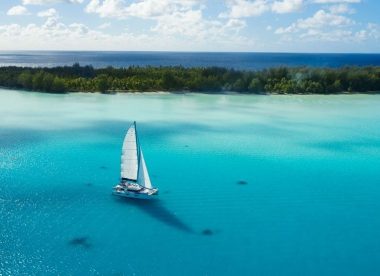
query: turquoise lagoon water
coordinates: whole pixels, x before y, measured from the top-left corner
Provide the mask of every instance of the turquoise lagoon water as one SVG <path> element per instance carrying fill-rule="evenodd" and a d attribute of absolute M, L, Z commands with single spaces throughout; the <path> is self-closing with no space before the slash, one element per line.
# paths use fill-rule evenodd
<path fill-rule="evenodd" d="M 277 96 L 138 94 L 121 95 L 77 94 L 58 95 L 0 90 L 0 275 L 289 275 L 380 275 L 380 96 L 361 95 L 329 96 Z M 111 196 L 111 187 L 118 182 L 120 151 L 124 133 L 133 120 L 137 121 L 142 145 L 153 183 L 160 188 L 160 200 L 155 202 L 120 200 Z"/>

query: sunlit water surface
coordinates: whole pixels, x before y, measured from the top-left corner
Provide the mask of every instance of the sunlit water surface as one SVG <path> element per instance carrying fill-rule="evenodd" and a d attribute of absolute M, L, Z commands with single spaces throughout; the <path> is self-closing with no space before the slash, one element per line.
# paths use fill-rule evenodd
<path fill-rule="evenodd" d="M 329 96 L 277 96 L 138 94 L 119 95 L 79 94 L 58 95 L 0 90 L 0 275 L 40 274 L 81 275 L 351 275 L 380 275 L 380 96 L 359 95 Z M 152 181 L 161 191 L 157 202 L 119 200 L 111 195 L 111 187 L 118 182 L 121 146 L 126 129 L 133 120 L 137 120 L 140 138 Z"/>

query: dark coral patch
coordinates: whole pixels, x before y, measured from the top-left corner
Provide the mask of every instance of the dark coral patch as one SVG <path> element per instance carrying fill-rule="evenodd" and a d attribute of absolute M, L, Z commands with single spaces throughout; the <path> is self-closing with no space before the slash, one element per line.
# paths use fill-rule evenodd
<path fill-rule="evenodd" d="M 241 180 L 237 181 L 237 184 L 242 185 L 247 185 L 248 183 L 248 182 L 244 180 Z"/>
<path fill-rule="evenodd" d="M 214 232 L 212 230 L 208 229 L 204 229 L 202 232 L 203 235 L 210 236 L 214 234 Z"/>
<path fill-rule="evenodd" d="M 72 239 L 68 242 L 69 245 L 74 246 L 80 246 L 84 248 L 88 249 L 92 247 L 91 243 L 88 241 L 88 237 L 76 237 Z"/>

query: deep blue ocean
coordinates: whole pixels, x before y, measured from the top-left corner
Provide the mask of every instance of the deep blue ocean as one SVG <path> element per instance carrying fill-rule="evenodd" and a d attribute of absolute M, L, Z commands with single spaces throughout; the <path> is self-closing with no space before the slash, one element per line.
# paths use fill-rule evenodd
<path fill-rule="evenodd" d="M 325 67 L 339 67 L 349 65 L 360 66 L 375 65 L 380 66 L 380 54 L 308 54 L 286 53 L 210 53 L 206 52 L 202 53 L 186 52 L 95 52 L 33 51 L 20 51 L 10 52 L 0 51 L 0 66 L 37 66 L 48 67 L 68 65 L 75 63 L 79 63 L 82 65 L 92 65 L 95 67 L 103 67 L 112 66 L 117 67 L 140 66 L 183 66 L 188 67 L 207 66 L 214 66 L 241 69 L 254 70 L 279 66 L 302 66 Z"/>
<path fill-rule="evenodd" d="M 82 93 L 59 95 L 0 89 L 0 275 L 254 275 L 380 275 L 380 95 L 289 96 L 268 96 L 143 93 L 109 95 Z M 159 200 L 154 202 L 121 200 L 111 195 L 111 189 L 119 180 L 121 148 L 126 129 L 136 119 L 141 143 L 153 184 L 160 189 Z"/>

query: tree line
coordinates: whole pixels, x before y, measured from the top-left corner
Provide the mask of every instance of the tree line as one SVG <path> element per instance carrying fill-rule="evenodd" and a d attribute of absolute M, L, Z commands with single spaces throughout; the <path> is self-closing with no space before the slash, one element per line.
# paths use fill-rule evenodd
<path fill-rule="evenodd" d="M 6 67 L 0 67 L 0 86 L 10 88 L 56 93 L 75 92 L 100 92 L 104 93 L 142 91 L 176 91 L 217 92 L 230 91 L 255 94 L 264 93 L 295 94 L 321 94 L 365 92 L 380 93 L 380 67 L 376 66 L 361 67 L 321 68 L 299 67 L 295 68 L 281 67 L 260 70 L 256 71 L 238 70 L 216 67 L 206 67 L 186 68 L 181 66 L 169 67 L 141 67 L 115 68 L 111 67 L 95 69 L 91 66 L 82 66 L 75 64 L 71 66 L 62 66 L 50 68 L 38 68 L 10 66 Z"/>

